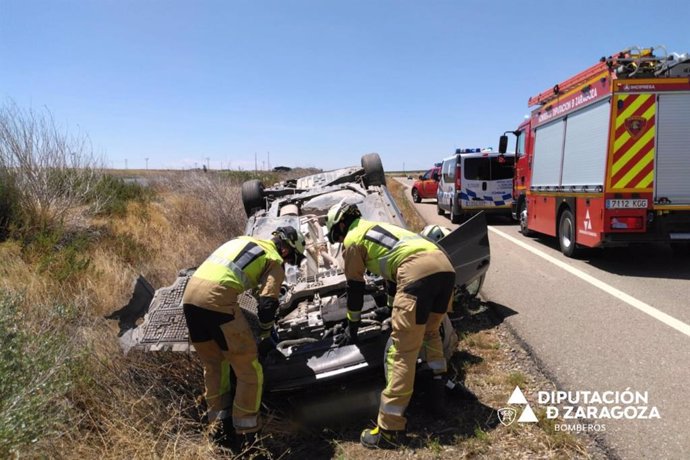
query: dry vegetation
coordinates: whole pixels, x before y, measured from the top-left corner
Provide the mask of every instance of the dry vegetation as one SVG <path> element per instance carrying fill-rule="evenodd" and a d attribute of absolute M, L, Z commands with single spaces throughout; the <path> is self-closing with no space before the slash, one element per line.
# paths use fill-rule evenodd
<path fill-rule="evenodd" d="M 114 327 L 102 317 L 127 302 L 133 279 L 141 272 L 156 286 L 170 284 L 179 268 L 197 265 L 212 249 L 244 229 L 244 217 L 239 199 L 239 184 L 223 176 L 196 172 L 173 174 L 154 179 L 147 193 L 127 202 L 121 215 L 94 215 L 79 227 L 64 226 L 20 239 L 10 238 L 0 244 L 0 305 L 2 321 L 0 329 L 4 347 L 17 352 L 15 356 L 3 355 L 0 367 L 0 422 L 7 430 L 0 429 L 0 456 L 40 456 L 52 451 L 63 458 L 150 458 L 208 458 L 212 449 L 200 429 L 196 398 L 200 392 L 201 376 L 197 363 L 182 356 L 123 356 L 118 346 Z"/>
<path fill-rule="evenodd" d="M 243 231 L 245 220 L 238 187 L 249 172 L 147 172 L 147 187 L 106 174 L 94 165 L 60 170 L 61 175 L 89 168 L 89 190 L 99 190 L 98 196 L 84 192 L 72 201 L 48 201 L 44 208 L 12 201 L 20 191 L 14 187 L 37 170 L 49 178 L 65 160 L 75 161 L 71 143 L 53 158 L 58 163 L 21 169 L 10 154 L 7 128 L 0 142 L 0 303 L 0 458 L 227 458 L 232 455 L 218 450 L 208 441 L 199 400 L 203 388 L 200 367 L 193 356 L 176 354 L 122 355 L 118 345 L 115 325 L 102 317 L 126 303 L 135 276 L 142 272 L 156 287 L 172 283 L 179 268 L 197 265 L 213 248 Z M 449 400 L 449 419 L 433 420 L 424 410 L 424 387 L 419 387 L 410 409 L 410 428 L 414 447 L 403 452 L 366 451 L 358 442 L 359 431 L 370 421 L 365 417 L 334 425 L 305 428 L 295 422 L 287 406 L 291 398 L 266 398 L 266 456 L 273 458 L 443 458 L 511 456 L 521 458 L 586 456 L 586 451 L 576 439 L 555 435 L 548 426 L 503 427 L 497 423 L 494 409 L 502 405 L 517 381 L 530 383 L 534 377 L 510 358 L 517 348 L 498 332 L 490 311 L 456 321 L 464 339 L 453 363 L 480 401 Z M 390 184 L 410 225 L 419 230 L 423 224 L 396 188 L 396 182 Z M 12 111 L 1 114 L 0 123 L 32 121 Z M 80 150 L 81 159 L 90 161 L 88 151 Z M 59 135 L 54 128 L 37 135 Z M 42 187 L 54 187 L 56 183 L 46 179 Z M 41 197 L 51 193 L 38 187 Z M 276 177 L 263 177 L 268 183 Z"/>

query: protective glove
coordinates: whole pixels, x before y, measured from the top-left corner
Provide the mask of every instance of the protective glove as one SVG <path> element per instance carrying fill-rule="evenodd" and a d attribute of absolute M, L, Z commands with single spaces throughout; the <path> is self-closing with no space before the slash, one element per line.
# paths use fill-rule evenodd
<path fill-rule="evenodd" d="M 358 340 L 357 333 L 358 335 L 359 322 L 348 321 L 348 324 L 344 332 L 334 338 L 334 342 L 339 346 L 344 346 L 352 344 L 357 344 Z"/>
<path fill-rule="evenodd" d="M 258 343 L 257 348 L 258 354 L 261 359 L 265 358 L 271 351 L 276 349 L 277 343 L 271 334 L 268 337 L 263 339 Z"/>
<path fill-rule="evenodd" d="M 258 344 L 257 349 L 259 356 L 263 358 L 269 354 L 273 349 L 275 349 L 279 341 L 279 338 L 275 329 L 273 327 L 270 329 L 261 331 Z"/>
<path fill-rule="evenodd" d="M 387 306 L 382 306 L 384 307 L 377 307 L 374 311 L 375 316 L 376 320 L 380 321 L 384 321 L 386 319 L 391 317 L 391 308 Z"/>

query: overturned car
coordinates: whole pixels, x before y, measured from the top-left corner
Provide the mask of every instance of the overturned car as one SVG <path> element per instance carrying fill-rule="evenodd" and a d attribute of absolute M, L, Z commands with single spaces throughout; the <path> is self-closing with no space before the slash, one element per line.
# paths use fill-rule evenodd
<path fill-rule="evenodd" d="M 261 238 L 269 238 L 276 227 L 288 225 L 301 229 L 306 241 L 306 257 L 299 266 L 286 265 L 286 278 L 281 290 L 280 305 L 276 315 L 274 337 L 277 347 L 261 357 L 266 391 L 287 391 L 375 372 L 380 374 L 391 329 L 391 322 L 383 278 L 371 274 L 366 277 L 366 291 L 358 336 L 358 344 L 339 346 L 336 339 L 343 332 L 346 318 L 346 280 L 343 270 L 342 248 L 340 243 L 331 244 L 326 237 L 326 217 L 330 207 L 344 199 L 356 203 L 365 219 L 406 226 L 403 216 L 388 191 L 381 161 L 377 154 L 369 154 L 362 157 L 361 165 L 312 175 L 266 187 L 255 179 L 242 185 L 242 199 L 248 218 L 245 234 Z M 155 291 L 141 276 L 137 281 L 134 294 L 129 304 L 110 316 L 120 322 L 120 341 L 125 350 L 157 351 L 161 350 L 188 351 L 193 348 L 189 343 L 181 301 L 186 284 L 194 269 L 180 271 L 175 284 Z M 475 295 L 488 267 L 490 255 L 486 224 L 483 214 L 479 214 L 441 240 L 439 244 L 448 254 L 456 270 L 456 281 L 458 292 L 467 296 Z M 250 291 L 240 295 L 240 304 L 251 326 L 258 332 L 257 302 Z M 456 350 L 457 339 L 450 320 L 446 317 L 442 325 L 442 337 L 447 358 Z"/>

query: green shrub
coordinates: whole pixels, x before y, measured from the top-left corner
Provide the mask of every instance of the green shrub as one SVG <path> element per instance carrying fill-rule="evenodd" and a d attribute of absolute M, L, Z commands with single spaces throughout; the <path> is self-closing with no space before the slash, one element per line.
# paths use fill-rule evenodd
<path fill-rule="evenodd" d="M 91 260 L 89 249 L 94 236 L 85 232 L 68 232 L 58 229 L 47 229 L 35 233 L 24 239 L 23 258 L 36 264 L 39 272 L 62 283 L 71 281 L 78 276 L 84 273 L 88 268 Z"/>
<path fill-rule="evenodd" d="M 108 175 L 103 175 L 99 180 L 92 192 L 88 197 L 89 203 L 99 203 L 100 205 L 97 209 L 97 214 L 107 216 L 122 216 L 126 214 L 127 205 L 130 201 L 147 202 L 152 198 L 153 192 L 148 188 L 136 182 L 127 182 L 123 179 Z"/>
<path fill-rule="evenodd" d="M 225 171 L 222 171 L 221 175 L 226 177 L 231 181 L 239 184 L 252 179 L 258 179 L 267 186 L 269 186 L 280 180 L 280 176 L 278 173 L 267 171 L 255 171 L 233 170 L 229 170 Z"/>
<path fill-rule="evenodd" d="M 11 182 L 9 177 L 1 173 L 0 174 L 0 241 L 6 239 L 9 234 L 10 230 L 15 214 L 16 191 Z"/>
<path fill-rule="evenodd" d="M 31 324 L 22 312 L 21 298 L 0 290 L 0 458 L 24 456 L 34 445 L 61 432 L 68 425 L 70 413 L 66 397 L 75 383 L 80 367 L 81 359 L 65 327 L 66 322 L 71 320 L 75 312 L 73 308 L 60 305 L 45 307 L 46 316 L 40 324 Z"/>

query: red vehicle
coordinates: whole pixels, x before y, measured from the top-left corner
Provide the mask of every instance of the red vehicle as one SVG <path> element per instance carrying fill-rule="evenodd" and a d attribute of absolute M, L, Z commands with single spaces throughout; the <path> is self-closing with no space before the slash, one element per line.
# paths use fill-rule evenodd
<path fill-rule="evenodd" d="M 422 199 L 429 198 L 437 199 L 438 178 L 441 170 L 440 164 L 437 164 L 431 169 L 427 171 L 424 175 L 420 175 L 418 179 L 413 183 L 411 191 L 412 196 L 415 203 L 419 203 Z"/>
<path fill-rule="evenodd" d="M 513 211 L 524 235 L 533 231 L 558 237 L 561 252 L 573 257 L 580 247 L 602 247 L 651 242 L 668 242 L 675 249 L 686 251 L 690 248 L 690 103 L 690 57 L 687 53 L 656 56 L 653 49 L 630 49 L 608 58 L 548 90 L 529 99 L 529 107 L 535 107 L 530 118 L 511 133 L 517 137 Z M 503 134 L 498 151 L 505 152 L 508 140 Z"/>

